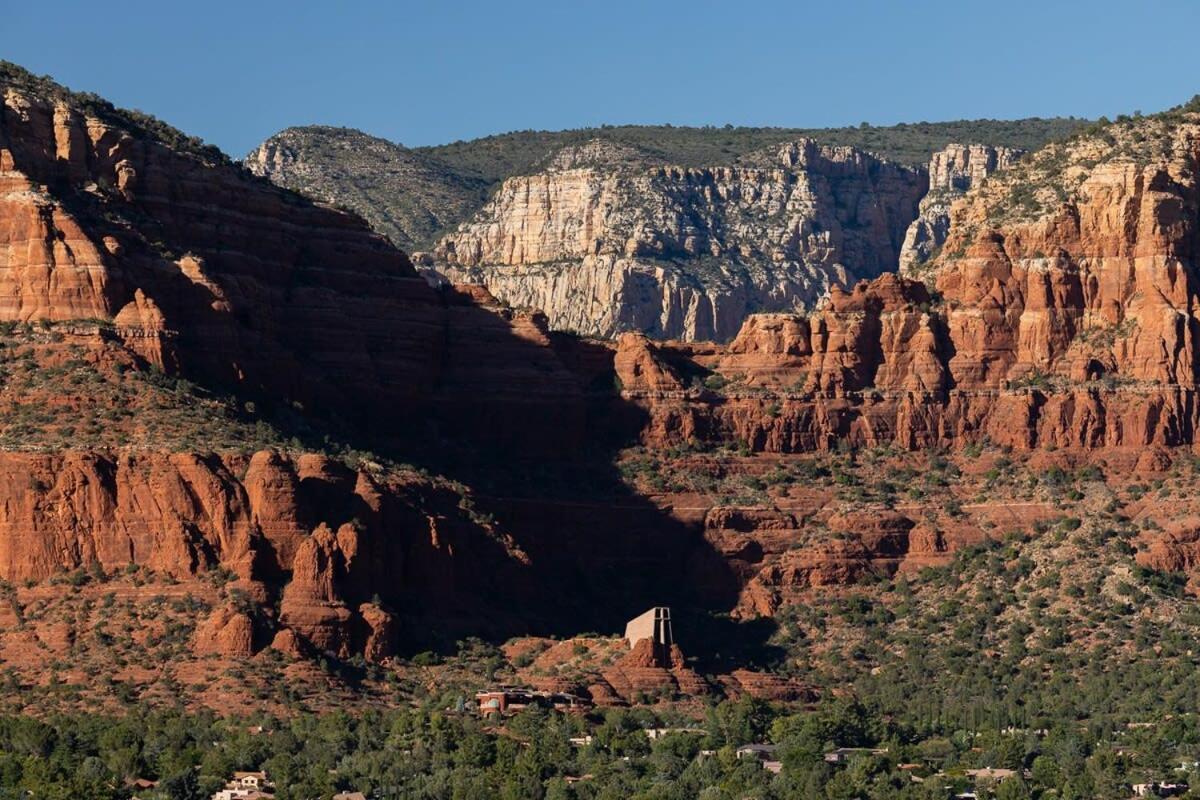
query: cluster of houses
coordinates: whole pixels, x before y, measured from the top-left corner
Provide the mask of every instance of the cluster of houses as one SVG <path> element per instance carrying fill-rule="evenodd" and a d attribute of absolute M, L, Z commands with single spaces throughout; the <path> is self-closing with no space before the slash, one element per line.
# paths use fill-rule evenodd
<path fill-rule="evenodd" d="M 1135 797 L 1175 797 L 1187 794 L 1189 787 L 1188 782 L 1178 781 L 1172 781 L 1162 782 L 1154 781 L 1152 782 L 1132 784 L 1132 790 Z"/>
<path fill-rule="evenodd" d="M 509 686 L 501 686 L 477 692 L 475 696 L 478 714 L 482 717 L 494 717 L 511 716 L 531 706 L 537 706 L 565 713 L 585 713 L 594 706 L 589 699 L 565 692 L 547 692 Z"/>
<path fill-rule="evenodd" d="M 889 752 L 887 748 L 840 747 L 834 750 L 824 754 L 824 759 L 827 763 L 836 764 L 846 763 L 854 757 L 863 755 L 876 756 L 886 755 Z"/>
<path fill-rule="evenodd" d="M 260 800 L 264 798 L 273 798 L 274 784 L 268 780 L 265 771 L 235 771 L 225 787 L 213 794 L 211 800 Z"/>
<path fill-rule="evenodd" d="M 534 702 L 569 712 L 579 708 L 575 696 L 506 688 L 478 693 L 481 715 L 510 714 Z M 263 771 L 236 771 L 223 788 L 212 795 L 211 800 L 275 800 L 274 785 Z M 985 767 L 964 771 L 978 789 L 954 794 L 954 800 L 979 800 L 990 795 L 987 790 L 1018 774 L 1015 769 Z M 736 758 L 756 761 L 764 769 L 777 774 L 782 770 L 782 762 L 777 758 L 778 746 L 766 743 L 753 743 L 740 746 L 735 751 Z M 1131 791 L 1135 798 L 1179 797 L 1188 793 L 1189 785 L 1182 781 L 1150 781 L 1132 784 Z M 844 764 L 859 756 L 883 756 L 889 752 L 887 748 L 838 747 L 824 754 L 824 760 L 831 764 Z M 707 730 L 693 727 L 647 728 L 645 734 L 652 741 L 670 734 L 707 735 Z M 912 773 L 912 781 L 919 783 L 949 776 L 940 771 L 922 778 L 915 773 L 922 770 L 920 764 L 900 764 L 898 768 Z M 364 792 L 348 791 L 333 795 L 332 800 L 368 800 Z M 590 734 L 570 739 L 574 747 L 589 746 L 594 740 Z M 157 782 L 140 779 L 130 785 L 136 790 L 152 790 Z M 1200 768 L 1200 762 L 1185 762 L 1178 769 Z M 570 783 L 592 779 L 591 774 L 567 779 Z M 716 751 L 702 750 L 699 757 L 714 756 Z M 490 699 L 498 700 L 496 704 L 487 704 Z M 1030 778 L 1028 771 L 1023 771 L 1023 777 Z"/>
<path fill-rule="evenodd" d="M 266 773 L 262 771 L 236 771 L 225 787 L 212 795 L 211 800 L 275 800 L 274 783 L 268 780 Z M 336 793 L 331 800 L 367 800 L 365 793 L 355 791 Z"/>
<path fill-rule="evenodd" d="M 744 745 L 736 749 L 735 754 L 738 759 L 752 759 L 760 762 L 763 768 L 778 774 L 782 768 L 782 762 L 776 758 L 778 747 L 772 744 L 756 743 Z M 843 747 L 839 747 L 823 755 L 826 763 L 837 764 L 842 764 L 857 756 L 867 755 L 872 756 L 887 755 L 888 748 Z"/>
<path fill-rule="evenodd" d="M 1032 777 L 1028 770 L 1018 771 L 1013 769 L 985 767 L 965 770 L 965 776 L 971 780 L 976 788 L 955 794 L 952 800 L 979 800 L 991 796 L 991 791 L 1005 780 L 1018 775 L 1027 780 Z M 1176 797 L 1186 795 L 1190 786 L 1184 781 L 1153 781 L 1144 783 L 1136 783 L 1129 787 L 1133 796 L 1139 798 Z M 940 771 L 924 779 L 913 775 L 914 782 L 921 782 L 948 777 L 946 773 Z M 905 770 L 920 767 L 915 764 L 901 764 L 900 768 Z"/>

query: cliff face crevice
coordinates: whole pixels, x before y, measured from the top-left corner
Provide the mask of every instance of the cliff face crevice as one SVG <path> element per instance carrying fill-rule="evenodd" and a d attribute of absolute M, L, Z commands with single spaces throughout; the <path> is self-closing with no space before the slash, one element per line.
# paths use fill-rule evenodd
<path fill-rule="evenodd" d="M 545 312 L 553 328 L 608 338 L 626 330 L 689 340 L 728 340 L 748 313 L 757 310 L 798 310 L 810 306 L 833 286 L 879 275 L 896 263 L 905 230 L 917 212 L 925 181 L 924 174 L 849 148 L 824 147 L 803 139 L 776 149 L 762 167 L 687 168 L 646 164 L 638 155 L 598 142 L 561 153 L 545 172 L 507 179 L 485 208 L 418 261 L 453 282 L 481 283 L 504 302 Z"/>
<path fill-rule="evenodd" d="M 953 144 L 942 150 L 934 153 L 930 161 L 928 190 L 920 203 L 918 216 L 908 228 L 899 256 L 899 272 L 914 277 L 944 244 L 950 228 L 950 208 L 954 201 L 963 197 L 972 187 L 980 184 L 991 174 L 1014 164 L 1025 153 L 1019 149 L 975 144 Z"/>

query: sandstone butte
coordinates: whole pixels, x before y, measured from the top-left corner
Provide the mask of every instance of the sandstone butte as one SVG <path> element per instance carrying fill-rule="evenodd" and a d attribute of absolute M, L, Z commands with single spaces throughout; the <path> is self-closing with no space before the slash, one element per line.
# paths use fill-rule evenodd
<path fill-rule="evenodd" d="M 817 511 L 840 540 L 805 541 L 811 509 L 725 507 L 709 498 L 685 504 L 623 491 L 610 468 L 615 450 L 637 442 L 651 451 L 733 441 L 762 456 L 828 451 L 840 445 L 959 448 L 986 440 L 1022 452 L 1051 450 L 1152 471 L 1195 445 L 1197 182 L 1200 118 L 1182 112 L 1136 121 L 1048 148 L 985 182 L 952 204 L 945 244 L 921 267 L 922 282 L 890 273 L 831 295 L 814 313 L 752 315 L 728 345 L 653 341 L 633 333 L 602 343 L 550 331 L 545 316 L 504 308 L 479 287 L 433 290 L 403 256 L 350 215 L 309 202 L 126 115 L 17 74 L 0 85 L 0 321 L 55 325 L 43 352 L 61 349 L 105 369 L 156 370 L 302 417 L 306 423 L 443 470 L 384 469 L 311 452 L 212 453 L 194 445 L 45 447 L 36 436 L 0 455 L 0 578 L 17 584 L 94 566 L 113 573 L 133 563 L 186 582 L 226 569 L 251 606 L 215 608 L 194 634 L 197 655 L 244 658 L 271 646 L 295 658 L 322 652 L 382 660 L 423 633 L 507 635 L 529 630 L 610 630 L 650 605 L 687 603 L 748 617 L 772 614 L 805 592 L 853 582 L 873 564 L 922 563 L 984 533 L 936 529 L 906 513 L 859 512 L 825 503 Z M 675 652 L 663 659 L 633 652 L 604 678 L 619 693 L 656 681 L 699 691 L 697 678 Z M 1156 563 L 1188 570 L 1198 563 L 1196 537 L 1181 529 L 1156 545 Z M 733 673 L 727 683 L 795 697 L 804 691 L 752 673 Z M 87 398 L 69 395 L 48 404 L 65 415 Z M 433 460 L 433 453 L 470 454 L 465 462 Z M 13 658 L 3 631 L 0 657 Z"/>
<path fill-rule="evenodd" d="M 36 358 L 48 369 L 74 358 L 101 373 L 130 369 L 185 376 L 203 386 L 316 419 L 350 420 L 356 436 L 436 442 L 440 425 L 464 436 L 485 435 L 499 448 L 520 441 L 534 453 L 578 447 L 583 432 L 579 382 L 557 359 L 538 318 L 478 307 L 466 295 L 432 290 L 404 257 L 355 217 L 310 203 L 197 148 L 171 147 L 135 118 L 18 73 L 0 85 L 0 319 L 50 330 Z M 0 457 L 3 507 L 0 517 L 0 576 L 13 583 L 35 581 L 91 563 L 110 571 L 136 563 L 181 579 L 218 566 L 232 571 L 248 597 L 280 602 L 280 616 L 300 637 L 284 636 L 293 651 L 311 644 L 340 654 L 391 652 L 394 617 L 372 600 L 379 597 L 411 613 L 424 604 L 448 622 L 457 616 L 487 628 L 486 592 L 499 586 L 507 563 L 520 571 L 523 555 L 500 533 L 467 517 L 461 492 L 448 482 L 351 468 L 323 455 L 217 454 L 172 447 L 47 448 L 35 432 Z M 247 631 L 245 619 L 222 610 L 204 628 L 233 653 L 263 646 L 274 638 L 274 625 Z M 86 392 L 32 399 L 67 418 L 89 404 Z M 396 576 L 411 571 L 401 604 Z M 507 592 L 519 602 L 519 579 Z"/>

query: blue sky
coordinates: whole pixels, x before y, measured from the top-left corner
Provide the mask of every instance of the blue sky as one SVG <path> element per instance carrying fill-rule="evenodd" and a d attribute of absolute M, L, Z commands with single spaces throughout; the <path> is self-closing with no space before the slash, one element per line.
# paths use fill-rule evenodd
<path fill-rule="evenodd" d="M 559 129 L 611 123 L 734 124 L 815 127 L 908 121 L 1067 115 L 1094 117 L 1142 110 L 1148 113 L 1182 102 L 1200 91 L 1194 32 L 1200 28 L 1198 0 L 1058 0 L 986 2 L 971 0 L 832 0 L 825 2 L 675 0 L 384 2 L 214 0 L 188 3 L 133 0 L 102 3 L 60 0 L 52 5 L 0 0 L 0 56 L 80 90 L 96 91 L 122 106 L 139 108 L 240 156 L 267 136 L 286 126 L 317 123 L 354 127 L 410 145 L 433 144 L 518 129 Z"/>

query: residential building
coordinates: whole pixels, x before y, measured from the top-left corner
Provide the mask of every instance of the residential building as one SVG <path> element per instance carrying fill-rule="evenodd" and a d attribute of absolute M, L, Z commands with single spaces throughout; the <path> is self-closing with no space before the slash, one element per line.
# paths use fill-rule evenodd
<path fill-rule="evenodd" d="M 272 792 L 274 785 L 263 771 L 235 771 L 225 787 L 213 794 L 211 800 L 273 800 L 274 796 Z"/>
<path fill-rule="evenodd" d="M 884 755 L 888 753 L 887 748 L 842 747 L 839 747 L 832 751 L 824 754 L 824 760 L 829 763 L 839 764 L 844 763 L 854 757 L 860 755 Z"/>
<path fill-rule="evenodd" d="M 737 748 L 735 752 L 737 758 L 751 758 L 761 761 L 769 761 L 778 748 L 776 745 L 768 744 L 748 744 Z"/>
<path fill-rule="evenodd" d="M 966 775 L 971 778 L 977 781 L 987 781 L 998 782 L 1011 777 L 1016 774 L 1016 771 L 1011 769 L 986 767 L 979 769 L 970 769 L 966 770 Z"/>
<path fill-rule="evenodd" d="M 483 717 L 512 715 L 532 705 L 548 708 L 564 713 L 584 713 L 593 706 L 589 699 L 568 693 L 536 691 L 522 688 L 502 686 L 478 692 L 475 696 L 478 712 Z"/>
<path fill-rule="evenodd" d="M 700 735 L 707 735 L 707 730 L 697 728 L 675 727 L 669 728 L 651 728 L 645 729 L 647 737 L 651 740 L 656 740 L 666 735 L 674 733 L 680 733 Z"/>

